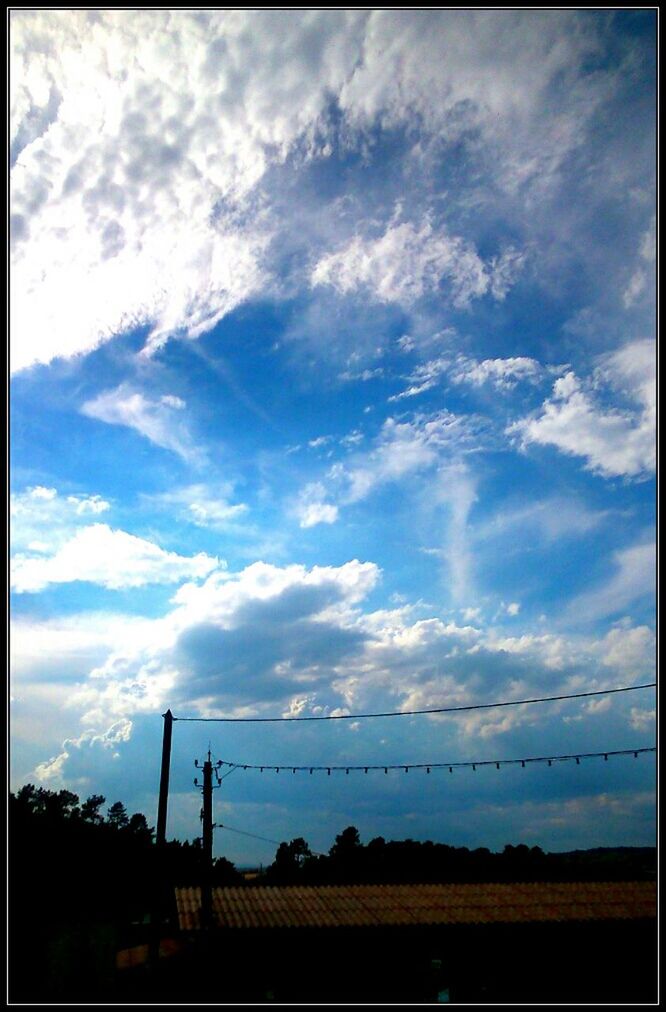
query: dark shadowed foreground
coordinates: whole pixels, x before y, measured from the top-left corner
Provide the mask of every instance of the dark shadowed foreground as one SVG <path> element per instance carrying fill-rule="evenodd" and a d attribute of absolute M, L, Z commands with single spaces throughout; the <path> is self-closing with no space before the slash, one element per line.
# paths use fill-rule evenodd
<path fill-rule="evenodd" d="M 545 854 L 538 848 L 506 846 L 500 854 L 436 844 L 376 839 L 364 847 L 354 826 L 338 835 L 328 855 L 312 855 L 304 839 L 280 844 L 273 864 L 263 873 L 243 876 L 222 858 L 213 867 L 211 924 L 204 929 L 201 915 L 202 847 L 171 842 L 159 853 L 143 815 L 129 816 L 118 801 L 102 816 L 103 798 L 94 795 L 82 804 L 69 792 L 52 793 L 29 785 L 10 798 L 9 997 L 12 1003 L 369 1003 L 651 1003 L 657 999 L 656 851 L 652 847 Z M 155 931 L 150 917 L 161 907 L 160 929 Z"/>

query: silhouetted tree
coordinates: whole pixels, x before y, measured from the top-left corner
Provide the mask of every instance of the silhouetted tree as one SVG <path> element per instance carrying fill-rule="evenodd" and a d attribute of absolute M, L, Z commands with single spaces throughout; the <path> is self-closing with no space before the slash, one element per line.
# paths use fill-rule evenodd
<path fill-rule="evenodd" d="M 106 800 L 104 796 L 95 794 L 88 797 L 81 807 L 81 816 L 84 821 L 96 824 L 103 822 L 103 818 L 99 810 Z"/>
<path fill-rule="evenodd" d="M 329 852 L 332 858 L 341 859 L 346 859 L 357 853 L 361 845 L 360 837 L 357 828 L 353 826 L 349 826 L 340 834 L 336 838 L 334 843 Z"/>
<path fill-rule="evenodd" d="M 305 863 L 312 858 L 311 849 L 303 837 L 293 838 L 289 843 L 282 842 L 277 849 L 275 859 L 267 873 L 269 880 L 278 883 L 285 884 L 302 880 Z"/>
<path fill-rule="evenodd" d="M 136 837 L 143 839 L 148 842 L 152 841 L 154 833 L 154 829 L 149 827 L 145 816 L 141 813 L 134 813 L 130 818 L 127 827 L 128 831 Z"/>
<path fill-rule="evenodd" d="M 125 807 L 122 802 L 118 801 L 109 807 L 107 814 L 107 823 L 117 829 L 125 828 L 129 825 L 129 821 Z"/>

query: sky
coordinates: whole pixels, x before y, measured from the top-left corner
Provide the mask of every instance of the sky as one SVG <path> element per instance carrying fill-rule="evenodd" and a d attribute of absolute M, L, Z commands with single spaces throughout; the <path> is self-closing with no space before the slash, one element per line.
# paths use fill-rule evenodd
<path fill-rule="evenodd" d="M 10 132 L 10 788 L 27 783 L 120 801 L 155 825 L 164 711 L 179 717 L 292 717 L 392 713 L 587 692 L 655 682 L 656 380 L 656 14 L 654 10 L 13 10 L 9 14 Z M 495 850 L 520 842 L 550 850 L 656 843 L 655 762 L 649 753 L 525 767 L 315 774 L 227 769 L 215 801 L 215 852 L 241 865 L 271 862 L 277 842 L 301 836 L 323 853 L 346 826 L 356 825 L 362 840 L 411 838 Z M 306 722 L 174 723 L 167 836 L 190 840 L 201 833 L 194 759 L 272 766 L 449 763 L 650 748 L 656 743 L 654 688 L 561 701 L 445 714 Z"/>

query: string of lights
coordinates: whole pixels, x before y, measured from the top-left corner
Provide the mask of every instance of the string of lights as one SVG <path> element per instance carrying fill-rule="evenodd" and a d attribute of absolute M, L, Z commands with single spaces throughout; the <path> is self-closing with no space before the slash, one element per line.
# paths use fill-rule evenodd
<path fill-rule="evenodd" d="M 342 720 L 355 720 L 368 718 L 438 714 L 476 710 L 582 698 L 632 691 L 656 686 L 656 682 L 644 684 L 535 698 L 444 707 L 440 708 L 370 713 L 267 717 L 172 717 L 173 721 L 204 722 L 249 723 Z"/>
<path fill-rule="evenodd" d="M 566 755 L 529 757 L 514 759 L 482 760 L 455 762 L 346 765 L 297 765 L 236 763 L 224 760 L 219 761 L 221 765 L 245 771 L 252 770 L 282 772 L 325 772 L 329 775 L 333 772 L 343 771 L 347 774 L 363 770 L 366 775 L 369 771 L 382 770 L 387 774 L 391 770 L 425 770 L 429 774 L 432 769 L 447 768 L 451 774 L 454 769 L 471 768 L 474 772 L 478 767 L 495 766 L 498 770 L 504 766 L 519 765 L 523 768 L 530 764 L 546 764 L 551 767 L 554 763 L 575 761 L 576 765 L 580 764 L 581 759 L 598 758 L 603 757 L 605 761 L 611 756 L 622 756 L 633 755 L 636 759 L 640 753 L 656 752 L 656 746 L 634 749 L 618 750 L 610 750 L 599 752 L 577 753 Z"/>

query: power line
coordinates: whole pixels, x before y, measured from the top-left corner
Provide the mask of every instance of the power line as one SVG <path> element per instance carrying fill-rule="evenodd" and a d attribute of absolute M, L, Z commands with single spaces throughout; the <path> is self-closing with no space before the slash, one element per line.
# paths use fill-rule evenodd
<path fill-rule="evenodd" d="M 287 841 L 279 841 L 244 831 L 239 830 L 222 823 L 216 823 L 214 828 L 221 828 L 246 836 L 266 842 L 274 844 L 279 846 L 282 843 Z M 315 851 L 309 851 L 312 855 L 320 857 L 327 856 Z"/>
<path fill-rule="evenodd" d="M 656 752 L 656 746 L 634 749 L 618 750 L 584 753 L 576 753 L 568 755 L 529 757 L 514 759 L 508 759 L 454 762 L 382 764 L 344 765 L 287 765 L 267 763 L 261 765 L 219 760 L 222 765 L 244 770 L 274 771 L 278 773 L 282 771 L 300 772 L 309 771 L 309 773 L 326 771 L 329 776 L 334 771 L 358 771 L 362 770 L 366 773 L 372 770 L 403 770 L 407 772 L 412 769 L 425 769 L 429 774 L 431 769 L 446 768 L 451 772 L 455 769 L 494 766 L 499 770 L 503 766 L 520 764 L 523 769 L 527 764 L 546 763 L 550 766 L 555 762 L 575 761 L 578 766 L 581 759 L 604 757 L 631 755 L 636 759 L 640 753 Z"/>
<path fill-rule="evenodd" d="M 215 823 L 213 828 L 221 828 L 227 830 L 246 836 L 266 842 L 278 845 L 282 842 L 255 834 L 239 830 L 222 823 Z"/>
<path fill-rule="evenodd" d="M 353 720 L 367 718 L 435 714 L 475 710 L 581 698 L 636 690 L 656 686 L 656 682 L 638 685 L 536 698 L 448 707 L 443 708 L 373 713 L 283 717 L 173 717 L 173 721 L 204 722 L 242 722 L 246 723 L 302 721 Z"/>

